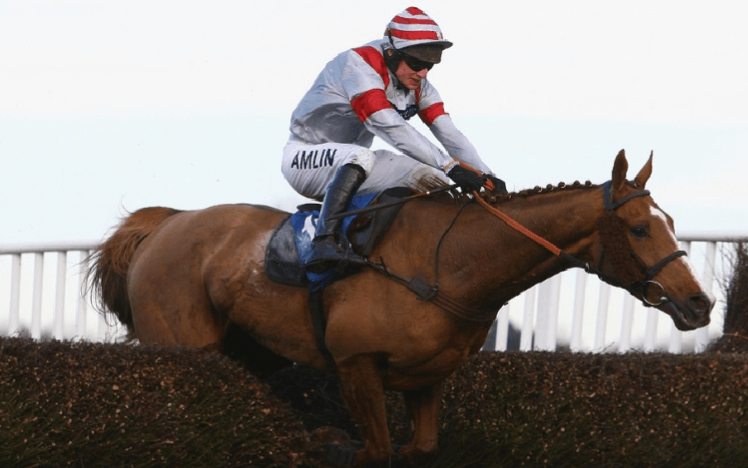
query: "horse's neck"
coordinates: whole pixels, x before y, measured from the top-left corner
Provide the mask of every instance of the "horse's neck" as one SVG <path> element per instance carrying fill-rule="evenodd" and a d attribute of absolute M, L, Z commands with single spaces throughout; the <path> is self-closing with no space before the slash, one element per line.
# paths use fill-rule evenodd
<path fill-rule="evenodd" d="M 507 204 L 507 212 L 519 223 L 564 251 L 578 258 L 589 259 L 592 253 L 590 249 L 594 240 L 598 221 L 604 210 L 602 198 L 602 188 L 587 188 L 583 189 L 568 189 L 536 195 Z"/>
<path fill-rule="evenodd" d="M 480 238 L 480 242 L 453 244 L 455 258 L 466 258 L 481 259 L 477 264 L 468 264 L 461 266 L 473 272 L 464 271 L 459 275 L 464 278 L 481 278 L 475 282 L 471 296 L 487 294 L 485 300 L 500 305 L 536 284 L 568 268 L 568 262 L 555 255 L 551 251 L 513 229 L 483 209 L 473 208 L 460 227 L 461 236 L 472 236 Z M 591 261 L 597 221 L 602 213 L 602 190 L 598 188 L 584 189 L 570 189 L 535 195 L 496 205 L 495 207 L 529 230 L 571 255 L 585 262 Z M 480 302 L 481 298 L 475 297 L 472 302 Z"/>

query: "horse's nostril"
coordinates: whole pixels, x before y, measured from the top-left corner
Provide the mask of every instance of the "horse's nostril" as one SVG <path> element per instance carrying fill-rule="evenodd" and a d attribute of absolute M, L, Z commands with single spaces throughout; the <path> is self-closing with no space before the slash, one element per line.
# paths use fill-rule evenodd
<path fill-rule="evenodd" d="M 704 293 L 702 293 L 697 295 L 693 296 L 689 299 L 689 305 L 692 311 L 699 314 L 705 314 L 711 311 L 712 307 L 714 306 L 714 302 L 712 298 Z"/>

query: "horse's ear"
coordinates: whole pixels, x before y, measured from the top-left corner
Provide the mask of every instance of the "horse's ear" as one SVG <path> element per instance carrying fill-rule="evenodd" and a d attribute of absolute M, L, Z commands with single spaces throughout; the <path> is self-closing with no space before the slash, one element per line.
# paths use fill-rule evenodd
<path fill-rule="evenodd" d="M 652 151 L 648 160 L 638 174 L 634 180 L 638 188 L 644 188 L 646 184 L 652 173 L 652 169 L 653 151 Z"/>
<path fill-rule="evenodd" d="M 618 154 L 615 161 L 613 170 L 612 175 L 612 186 L 614 193 L 619 193 L 626 181 L 626 176 L 628 168 L 628 163 L 625 156 L 625 151 L 622 149 Z"/>

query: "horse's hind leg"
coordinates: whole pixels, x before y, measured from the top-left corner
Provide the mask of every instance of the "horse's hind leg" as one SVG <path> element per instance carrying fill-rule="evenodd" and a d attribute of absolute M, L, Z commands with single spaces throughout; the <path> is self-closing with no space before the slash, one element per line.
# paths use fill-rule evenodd
<path fill-rule="evenodd" d="M 201 285 L 175 275 L 171 275 L 171 280 L 178 283 L 179 287 L 164 288 L 163 281 L 164 275 L 158 268 L 139 270 L 140 275 L 135 275 L 130 286 L 130 299 L 136 336 L 141 343 L 194 348 L 205 348 L 220 351 L 221 344 L 226 331 L 226 320 L 214 311 Z"/>
<path fill-rule="evenodd" d="M 361 466 L 373 462 L 388 463 L 393 454 L 386 418 L 386 413 L 382 373 L 379 367 L 377 357 L 370 355 L 355 356 L 338 363 L 337 368 L 340 381 L 342 396 L 352 417 L 360 430 L 363 438 L 364 448 L 358 451 L 356 455 L 356 466 Z"/>
<path fill-rule="evenodd" d="M 202 348 L 218 352 L 222 350 L 221 345 L 225 332 L 225 326 L 219 322 L 212 311 L 194 306 L 179 307 L 179 301 L 175 300 L 173 304 L 163 307 L 157 304 L 149 304 L 137 311 L 134 310 L 133 318 L 137 337 L 142 344 L 157 344 L 163 346 L 177 346 L 191 348 Z"/>
<path fill-rule="evenodd" d="M 438 426 L 438 416 L 443 388 L 441 382 L 436 385 L 413 391 L 404 392 L 404 397 L 407 410 L 414 424 L 414 433 L 410 444 L 400 449 L 398 453 L 403 456 L 409 461 L 415 461 L 419 458 L 436 453 L 437 448 Z"/>

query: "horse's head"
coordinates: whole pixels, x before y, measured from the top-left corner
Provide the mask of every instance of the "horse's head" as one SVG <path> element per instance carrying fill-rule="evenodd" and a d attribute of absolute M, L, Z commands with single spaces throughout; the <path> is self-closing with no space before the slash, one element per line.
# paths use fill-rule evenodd
<path fill-rule="evenodd" d="M 623 149 L 617 156 L 612 173 L 612 180 L 604 186 L 604 201 L 605 211 L 598 223 L 599 246 L 596 260 L 603 280 L 624 288 L 647 305 L 655 307 L 671 316 L 676 327 L 680 330 L 692 330 L 709 324 L 714 300 L 701 283 L 685 253 L 679 249 L 672 218 L 657 206 L 645 188 L 652 171 L 652 154 L 633 181 L 626 180 L 628 165 Z"/>

